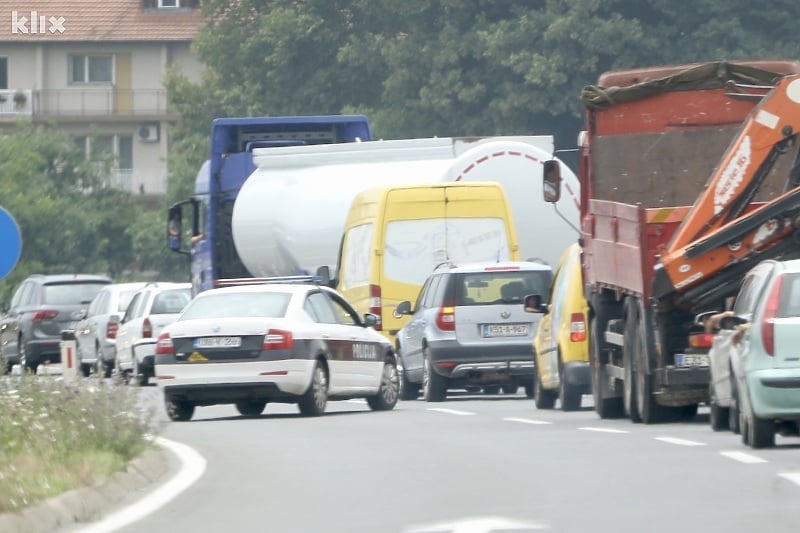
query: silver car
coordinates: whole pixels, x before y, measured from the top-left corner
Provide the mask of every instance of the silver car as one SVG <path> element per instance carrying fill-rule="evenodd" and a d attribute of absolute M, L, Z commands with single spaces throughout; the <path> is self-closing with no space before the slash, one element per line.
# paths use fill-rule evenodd
<path fill-rule="evenodd" d="M 77 348 L 76 352 L 82 374 L 87 377 L 92 373 L 106 377 L 110 377 L 114 364 L 116 352 L 116 336 L 120 321 L 125 312 L 135 292 L 146 285 L 143 281 L 130 283 L 116 283 L 105 286 L 94 298 L 82 318 L 75 326 L 75 333 Z"/>
<path fill-rule="evenodd" d="M 401 366 L 401 399 L 416 399 L 421 387 L 425 401 L 444 401 L 449 388 L 482 388 L 485 393 L 493 394 L 502 390 L 508 394 L 516 393 L 522 384 L 531 395 L 534 372 L 534 363 L 532 345 L 540 316 L 525 312 L 523 301 L 527 294 L 547 295 L 552 281 L 552 268 L 545 263 L 521 262 L 493 262 L 458 265 L 447 264 L 436 269 L 426 281 L 414 306 L 408 301 L 401 302 L 394 311 L 398 315 L 412 315 L 410 321 L 397 333 L 396 348 Z"/>

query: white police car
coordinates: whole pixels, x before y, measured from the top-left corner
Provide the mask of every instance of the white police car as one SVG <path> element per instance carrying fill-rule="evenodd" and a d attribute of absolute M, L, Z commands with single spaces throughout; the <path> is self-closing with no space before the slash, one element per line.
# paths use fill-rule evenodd
<path fill-rule="evenodd" d="M 302 416 L 323 415 L 328 401 L 364 397 L 372 410 L 393 410 L 398 398 L 399 384 L 395 356 L 388 340 L 372 328 L 378 318 L 370 313 L 361 317 L 339 293 L 325 286 L 295 283 L 265 283 L 213 289 L 199 294 L 184 310 L 175 322 L 163 330 L 157 341 L 155 371 L 158 385 L 162 389 L 169 418 L 176 421 L 190 421 L 197 405 L 234 404 L 243 416 L 258 416 L 269 402 L 297 403 Z"/>

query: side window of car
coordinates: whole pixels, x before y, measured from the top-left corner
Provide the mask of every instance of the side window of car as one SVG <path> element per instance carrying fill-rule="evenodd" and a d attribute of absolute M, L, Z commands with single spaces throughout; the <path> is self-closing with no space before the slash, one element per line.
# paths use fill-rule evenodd
<path fill-rule="evenodd" d="M 338 323 L 346 325 L 356 325 L 360 324 L 360 320 L 357 314 L 347 304 L 337 297 L 331 294 L 327 294 L 328 297 L 335 314 L 336 314 Z"/>
<path fill-rule="evenodd" d="M 440 275 L 434 275 L 431 280 L 431 282 L 425 295 L 423 299 L 422 304 L 423 308 L 427 309 L 437 305 L 436 300 L 437 289 L 441 283 L 441 281 L 444 276 Z"/>
<path fill-rule="evenodd" d="M 765 264 L 753 269 L 745 278 L 735 301 L 733 310 L 736 315 L 747 315 L 752 313 L 757 302 L 758 296 L 764 284 L 764 282 L 772 268 L 772 265 Z"/>
<path fill-rule="evenodd" d="M 24 282 L 16 291 L 10 303 L 10 308 L 13 309 L 20 306 L 22 301 L 22 297 L 25 292 L 26 288 L 29 286 L 29 282 Z"/>
<path fill-rule="evenodd" d="M 415 312 L 421 308 L 423 299 L 427 293 L 433 278 L 429 276 L 424 283 L 417 297 L 413 310 Z"/>
<path fill-rule="evenodd" d="M 31 305 L 35 302 L 36 282 L 29 282 L 24 285 L 18 306 L 22 307 Z"/>
<path fill-rule="evenodd" d="M 339 322 L 334 311 L 329 301 L 322 292 L 313 292 L 308 295 L 304 307 L 304 309 L 307 305 L 310 310 L 306 311 L 318 322 L 321 323 L 334 324 Z"/>
<path fill-rule="evenodd" d="M 108 291 L 101 291 L 92 301 L 89 306 L 87 313 L 88 316 L 94 316 L 102 313 L 108 299 Z"/>
<path fill-rule="evenodd" d="M 145 293 L 143 292 L 138 292 L 133 298 L 125 314 L 122 319 L 122 322 L 127 322 L 133 319 L 136 314 L 136 309 L 141 306 L 142 301 Z"/>

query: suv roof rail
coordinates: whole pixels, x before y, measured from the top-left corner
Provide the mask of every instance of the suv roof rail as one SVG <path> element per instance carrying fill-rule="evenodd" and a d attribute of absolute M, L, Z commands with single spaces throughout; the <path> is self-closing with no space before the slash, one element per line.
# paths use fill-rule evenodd
<path fill-rule="evenodd" d="M 219 279 L 214 283 L 218 287 L 224 287 L 250 285 L 278 283 L 310 283 L 319 284 L 323 282 L 322 277 L 309 275 L 296 275 L 294 276 L 284 276 L 260 278 L 239 278 Z"/>

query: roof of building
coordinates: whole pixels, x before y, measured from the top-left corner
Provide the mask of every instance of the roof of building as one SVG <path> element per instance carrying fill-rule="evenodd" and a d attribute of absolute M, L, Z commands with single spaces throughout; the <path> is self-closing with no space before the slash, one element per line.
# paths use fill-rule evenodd
<path fill-rule="evenodd" d="M 28 0 L 23 2 L 19 0 L 0 0 L 0 42 L 46 42 L 189 41 L 194 38 L 202 22 L 197 0 L 179 0 L 176 4 L 195 7 L 158 8 L 159 0 Z"/>

